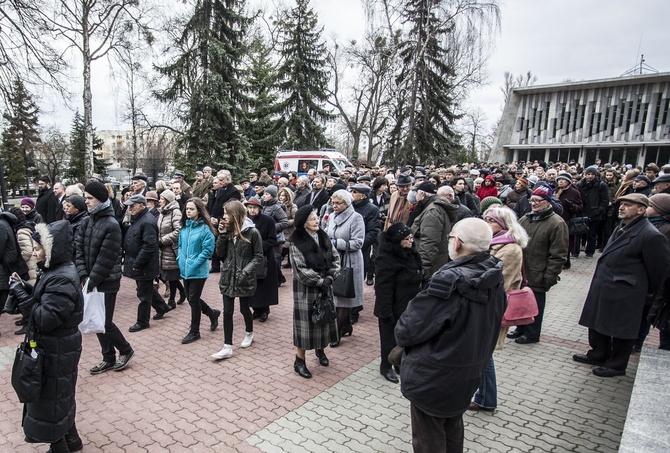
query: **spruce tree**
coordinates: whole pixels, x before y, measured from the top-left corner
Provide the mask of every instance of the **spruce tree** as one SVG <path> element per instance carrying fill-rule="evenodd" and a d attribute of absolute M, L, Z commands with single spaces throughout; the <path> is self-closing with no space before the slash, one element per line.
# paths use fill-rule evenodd
<path fill-rule="evenodd" d="M 83 116 L 76 110 L 72 123 L 72 127 L 70 135 L 70 162 L 66 175 L 71 182 L 85 183 L 87 179 L 86 174 L 87 143 L 86 134 L 86 127 Z M 106 167 L 108 166 L 94 154 L 94 172 L 103 176 L 107 174 Z M 93 135 L 93 150 L 101 150 L 104 141 L 97 136 L 94 128 Z"/>
<path fill-rule="evenodd" d="M 453 123 L 459 116 L 453 112 L 457 105 L 452 97 L 454 72 L 449 63 L 448 50 L 445 45 L 447 35 L 454 27 L 450 21 L 446 21 L 438 16 L 441 0 L 410 0 L 406 3 L 404 17 L 409 29 L 400 46 L 400 57 L 402 61 L 402 70 L 398 79 L 398 92 L 403 96 L 397 103 L 404 106 L 388 141 L 396 145 L 384 155 L 393 163 L 443 161 L 450 151 L 457 148 L 459 138 L 453 127 Z"/>
<path fill-rule="evenodd" d="M 278 70 L 279 88 L 284 100 L 277 106 L 281 117 L 279 128 L 284 140 L 282 146 L 287 149 L 296 149 L 300 150 L 317 149 L 327 146 L 323 123 L 334 117 L 323 106 L 328 99 L 327 88 L 329 81 L 329 74 L 327 70 L 326 49 L 321 39 L 323 27 L 319 28 L 317 15 L 309 6 L 309 0 L 296 0 L 296 7 L 288 12 L 282 22 L 282 38 L 280 44 L 280 55 L 282 63 Z"/>
<path fill-rule="evenodd" d="M 282 138 L 279 133 L 277 111 L 278 97 L 276 83 L 276 71 L 271 60 L 271 49 L 260 34 L 256 34 L 250 46 L 249 58 L 250 62 L 248 72 L 248 85 L 250 100 L 248 115 L 247 135 L 250 143 L 250 158 L 244 170 L 248 171 L 272 164 L 277 151 L 282 142 Z"/>
<path fill-rule="evenodd" d="M 243 83 L 242 59 L 246 53 L 245 36 L 251 20 L 244 15 L 245 0 L 198 0 L 193 12 L 186 22 L 182 32 L 174 44 L 178 53 L 168 64 L 155 68 L 168 81 L 167 86 L 154 92 L 158 99 L 175 107 L 185 128 L 181 143 L 186 153 L 174 157 L 177 168 L 192 171 L 207 165 L 217 168 L 226 168 L 236 173 L 248 158 L 249 144 L 244 132 L 246 126 L 243 107 L 248 101 Z"/>
<path fill-rule="evenodd" d="M 36 144 L 41 143 L 38 127 L 38 116 L 39 110 L 32 97 L 21 80 L 15 79 L 12 84 L 8 99 L 8 109 L 3 115 L 6 126 L 3 131 L 0 146 L 0 152 L 3 160 L 5 180 L 9 187 L 15 190 L 24 187 L 28 187 L 34 175 L 30 172 L 35 166 L 34 153 Z"/>

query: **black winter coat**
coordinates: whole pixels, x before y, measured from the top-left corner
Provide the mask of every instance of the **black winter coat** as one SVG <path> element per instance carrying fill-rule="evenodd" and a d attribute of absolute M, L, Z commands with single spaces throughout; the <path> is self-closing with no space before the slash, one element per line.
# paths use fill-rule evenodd
<path fill-rule="evenodd" d="M 397 345 L 406 348 L 402 358 L 401 377 L 401 391 L 403 395 L 425 413 L 433 417 L 446 418 L 462 415 L 467 409 L 474 393 L 481 383 L 484 372 L 496 344 L 503 314 L 507 305 L 502 272 L 503 262 L 486 252 L 459 258 L 445 265 L 434 274 L 427 287 L 412 300 L 394 328 Z"/>
<path fill-rule="evenodd" d="M 38 348 L 42 348 L 45 354 L 43 388 L 39 400 L 25 405 L 23 426 L 27 442 L 52 443 L 63 437 L 74 423 L 76 410 L 75 395 L 79 361 L 82 348 L 82 338 L 77 326 L 82 320 L 82 300 L 79 278 L 75 266 L 71 261 L 72 235 L 71 227 L 67 221 L 58 221 L 47 226 L 43 224 L 36 226 L 42 237 L 42 244 L 46 252 L 46 260 L 39 265 L 45 272 L 38 280 L 31 295 L 20 285 L 15 286 L 15 295 L 23 312 L 32 313 L 33 324 L 31 329 Z"/>
<path fill-rule="evenodd" d="M 583 204 L 582 215 L 588 217 L 592 220 L 603 220 L 605 216 L 609 203 L 609 189 L 606 183 L 602 182 L 597 176 L 593 181 L 589 182 L 587 179 L 583 179 L 578 185 L 577 187 L 580 192 Z"/>
<path fill-rule="evenodd" d="M 218 237 L 216 243 L 216 253 L 222 260 L 219 287 L 222 294 L 231 297 L 251 297 L 255 292 L 257 287 L 256 268 L 262 261 L 263 249 L 261 236 L 251 220 L 246 217 L 241 233 L 247 241 L 240 239 L 235 240 L 229 239 L 228 234 L 223 234 Z"/>
<path fill-rule="evenodd" d="M 215 192 L 210 192 L 209 197 L 208 195 L 207 210 L 212 218 L 221 219 L 223 216 L 223 207 L 227 201 L 232 199 L 241 200 L 242 196 L 236 187 L 231 183 L 230 183 L 223 187 L 222 187 Z"/>
<path fill-rule="evenodd" d="M 58 214 L 60 203 L 59 205 L 58 199 L 51 188 L 40 191 L 36 202 L 35 208 L 42 218 L 44 222 L 48 224 L 61 219 Z"/>
<path fill-rule="evenodd" d="M 366 198 L 361 203 L 352 203 L 356 212 L 360 214 L 363 218 L 365 226 L 365 235 L 362 249 L 364 254 L 369 250 L 372 245 L 376 243 L 379 234 L 381 230 L 381 226 L 379 220 L 379 209 Z"/>
<path fill-rule="evenodd" d="M 255 308 L 265 307 L 278 304 L 278 277 L 277 264 L 274 250 L 277 243 L 277 235 L 275 225 L 275 220 L 271 217 L 262 213 L 254 218 L 250 218 L 253 222 L 256 229 L 261 234 L 263 254 L 266 257 L 268 265 L 268 270 L 266 278 L 257 281 L 257 288 L 250 300 L 250 307 Z"/>
<path fill-rule="evenodd" d="M 74 239 L 76 245 L 77 234 L 78 236 L 78 231 L 84 218 L 89 216 L 87 211 L 82 211 L 73 216 L 67 215 L 66 214 L 65 218 L 70 224 L 72 228 L 73 239 Z M 72 246 L 72 262 L 76 264 L 76 247 Z"/>
<path fill-rule="evenodd" d="M 102 206 L 91 214 L 83 219 L 79 227 L 76 239 L 76 267 L 82 284 L 90 277 L 89 289 L 95 288 L 104 293 L 115 293 L 119 291 L 121 276 L 121 249 L 122 243 L 121 228 L 117 220 L 111 202 L 107 206 Z"/>
<path fill-rule="evenodd" d="M 378 254 L 375 258 L 375 302 L 373 314 L 384 322 L 396 322 L 406 309 L 408 304 L 422 289 L 422 270 L 421 257 L 414 247 L 407 249 L 401 247 L 399 243 L 392 243 L 387 239 L 385 233 L 380 233 L 379 238 Z"/>
<path fill-rule="evenodd" d="M 8 212 L 0 212 L 0 253 L 2 257 L 2 264 L 0 267 L 0 290 L 9 290 L 9 279 L 11 272 L 15 271 L 14 266 L 19 259 L 23 260 L 16 245 L 15 233 L 13 227 L 17 222 L 17 218 L 12 214 Z"/>
<path fill-rule="evenodd" d="M 125 254 L 123 275 L 138 281 L 154 280 L 160 274 L 158 246 L 158 228 L 156 222 L 147 207 L 135 215 L 131 216 L 131 224 L 124 238 L 124 250 Z"/>

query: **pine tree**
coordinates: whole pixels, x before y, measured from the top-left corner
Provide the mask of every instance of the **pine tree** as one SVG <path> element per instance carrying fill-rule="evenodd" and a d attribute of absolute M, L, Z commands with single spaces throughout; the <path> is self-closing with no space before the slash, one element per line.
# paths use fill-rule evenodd
<path fill-rule="evenodd" d="M 35 167 L 34 154 L 34 147 L 41 142 L 38 129 L 38 116 L 39 110 L 32 97 L 21 80 L 16 79 L 12 84 L 11 91 L 8 97 L 8 109 L 3 115 L 6 125 L 2 135 L 0 153 L 3 159 L 5 180 L 11 189 L 18 189 L 23 186 L 29 187 L 30 181 L 34 175 L 30 171 Z"/>
<path fill-rule="evenodd" d="M 244 134 L 246 124 L 243 107 L 248 101 L 243 84 L 242 59 L 246 53 L 245 37 L 251 20 L 244 15 L 245 0 L 199 0 L 175 45 L 180 53 L 168 64 L 155 69 L 168 80 L 167 86 L 155 92 L 158 99 L 176 107 L 185 126 L 182 144 L 186 152 L 175 157 L 175 165 L 189 172 L 207 165 L 217 168 L 226 168 L 236 173 L 248 158 L 249 143 Z"/>
<path fill-rule="evenodd" d="M 70 135 L 70 163 L 66 174 L 69 179 L 74 182 L 85 183 L 87 179 L 86 174 L 87 143 L 86 134 L 86 127 L 83 116 L 76 110 L 72 123 L 72 129 Z M 106 169 L 107 165 L 94 155 L 94 172 L 103 176 L 107 174 Z M 97 136 L 94 128 L 93 137 L 93 150 L 101 150 L 104 141 Z"/>
<path fill-rule="evenodd" d="M 450 22 L 442 20 L 437 13 L 441 0 L 409 0 L 405 7 L 405 21 L 409 26 L 408 34 L 400 45 L 400 56 L 402 60 L 402 70 L 398 80 L 398 91 L 402 97 L 401 102 L 404 106 L 388 141 L 397 145 L 384 156 L 394 163 L 441 161 L 453 150 L 457 148 L 459 138 L 453 127 L 453 122 L 459 117 L 454 112 L 456 104 L 452 97 L 454 70 L 449 64 L 448 51 L 444 46 L 447 34 L 450 33 Z"/>
<path fill-rule="evenodd" d="M 249 111 L 247 115 L 248 119 L 247 134 L 250 144 L 250 157 L 245 169 L 249 171 L 265 166 L 270 166 L 282 141 L 278 128 L 279 122 L 276 114 L 278 99 L 276 88 L 276 72 L 270 57 L 271 49 L 258 33 L 251 42 L 249 55 L 250 61 L 247 81 L 250 99 Z"/>
<path fill-rule="evenodd" d="M 282 65 L 278 68 L 279 88 L 285 99 L 278 106 L 278 110 L 281 115 L 280 129 L 284 140 L 282 147 L 289 149 L 316 149 L 327 146 L 323 123 L 334 116 L 323 107 L 328 98 L 327 89 L 329 74 L 326 68 L 326 47 L 321 41 L 323 27 L 319 28 L 317 15 L 309 6 L 309 0 L 296 0 L 297 6 L 289 11 L 282 22 L 282 31 L 283 37 L 280 43 Z"/>

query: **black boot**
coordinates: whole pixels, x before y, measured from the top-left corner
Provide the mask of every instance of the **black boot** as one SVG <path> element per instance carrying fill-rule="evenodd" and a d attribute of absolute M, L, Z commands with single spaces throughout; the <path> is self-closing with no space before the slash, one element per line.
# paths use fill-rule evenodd
<path fill-rule="evenodd" d="M 172 310 L 176 309 L 176 304 L 175 300 L 171 299 L 167 302 L 169 309 Z"/>
<path fill-rule="evenodd" d="M 68 448 L 70 452 L 74 452 L 82 450 L 83 446 L 83 442 L 77 432 L 76 425 L 73 425 L 67 433 L 66 432 L 65 438 Z"/>
<path fill-rule="evenodd" d="M 182 344 L 188 344 L 196 341 L 200 339 L 201 337 L 199 333 L 199 332 L 191 330 L 187 335 L 187 336 L 182 339 Z"/>
<path fill-rule="evenodd" d="M 294 364 L 294 369 L 301 377 L 306 378 L 310 378 L 313 376 L 312 375 L 307 368 L 304 359 L 300 359 L 300 358 L 296 356 Z"/>
<path fill-rule="evenodd" d="M 324 351 L 324 349 L 316 349 L 314 354 L 318 357 L 320 365 L 324 366 L 325 367 L 329 366 L 329 360 L 326 355 Z"/>
<path fill-rule="evenodd" d="M 66 440 L 67 439 L 63 438 L 58 441 L 58 442 L 50 444 L 50 449 L 46 452 L 49 453 L 69 453 L 70 451 L 67 445 Z"/>
<path fill-rule="evenodd" d="M 210 328 L 211 331 L 216 331 L 217 328 L 219 323 L 219 316 L 221 315 L 221 311 L 219 310 L 213 309 L 211 313 L 210 318 L 211 323 Z"/>

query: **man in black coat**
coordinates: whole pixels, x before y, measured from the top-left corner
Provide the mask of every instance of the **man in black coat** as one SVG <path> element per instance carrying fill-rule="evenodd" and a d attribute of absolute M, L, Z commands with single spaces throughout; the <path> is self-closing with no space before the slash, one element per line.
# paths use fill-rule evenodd
<path fill-rule="evenodd" d="M 365 235 L 363 245 L 361 249 L 363 255 L 364 265 L 364 271 L 367 276 L 366 284 L 370 286 L 374 284 L 373 274 L 371 272 L 371 253 L 373 245 L 377 243 L 378 237 L 381 230 L 381 225 L 379 219 L 379 210 L 375 205 L 371 203 L 369 198 L 371 191 L 371 187 L 364 184 L 354 184 L 351 189 L 354 210 L 362 216 L 365 224 Z M 351 318 L 352 324 L 358 322 L 359 313 L 363 306 L 355 307 L 351 310 Z"/>
<path fill-rule="evenodd" d="M 488 253 L 493 232 L 483 220 L 469 217 L 456 224 L 449 236 L 449 254 L 452 260 L 433 275 L 427 287 L 413 298 L 396 324 L 395 335 L 397 345 L 405 348 L 401 369 L 401 392 L 411 403 L 412 442 L 415 452 L 463 451 L 464 430 L 462 416 L 469 406 L 472 397 L 479 385 L 496 343 L 506 303 L 501 261 Z"/>
<path fill-rule="evenodd" d="M 322 206 L 328 202 L 329 198 L 327 191 L 325 188 L 325 183 L 323 177 L 318 174 L 314 179 L 312 183 L 312 190 L 310 194 L 305 198 L 308 200 L 307 204 L 311 204 L 318 213 Z"/>
<path fill-rule="evenodd" d="M 36 210 L 40 215 L 45 223 L 48 224 L 63 218 L 58 218 L 59 206 L 58 200 L 51 187 L 51 180 L 49 176 L 44 175 L 39 177 L 38 184 L 39 195 L 36 201 Z"/>
<path fill-rule="evenodd" d="M 86 184 L 84 194 L 89 215 L 82 220 L 75 238 L 75 261 L 82 286 L 89 280 L 88 291 L 95 289 L 105 295 L 105 332 L 96 334 L 102 350 L 102 362 L 90 369 L 91 374 L 99 374 L 112 369 L 119 371 L 125 368 L 134 355 L 133 349 L 113 321 L 116 298 L 120 287 L 121 275 L 121 257 L 122 235 L 120 226 L 115 217 L 114 210 L 106 188 L 102 183 L 92 180 Z M 116 349 L 120 353 L 116 361 Z"/>
<path fill-rule="evenodd" d="M 648 220 L 645 214 L 650 200 L 643 194 L 630 194 L 619 198 L 619 219 L 623 222 L 615 230 L 605 247 L 596 267 L 588 294 L 584 305 L 579 324 L 588 328 L 588 338 L 591 349 L 585 354 L 576 354 L 572 357 L 577 362 L 594 365 L 593 374 L 602 377 L 625 376 L 631 350 L 637 338 L 646 298 L 653 298 L 662 285 L 667 275 L 667 262 L 670 251 L 667 239 Z"/>
<path fill-rule="evenodd" d="M 162 319 L 170 309 L 153 284 L 153 280 L 159 276 L 158 228 L 154 219 L 147 208 L 145 196 L 133 195 L 130 199 L 124 202 L 131 214 L 131 224 L 124 238 L 124 249 L 125 253 L 124 268 L 124 275 L 136 281 L 137 295 L 140 301 L 138 308 L 137 323 L 129 328 L 129 332 L 136 332 L 150 327 L 151 306 L 157 311 L 154 320 Z"/>
<path fill-rule="evenodd" d="M 587 258 L 593 257 L 596 249 L 597 234 L 599 228 L 600 222 L 604 220 L 609 203 L 609 189 L 606 183 L 601 180 L 597 169 L 594 165 L 586 168 L 584 178 L 579 183 L 577 187 L 580 192 L 583 204 L 582 214 L 590 219 L 585 252 Z M 571 256 L 578 257 L 579 253 L 579 246 Z"/>
<path fill-rule="evenodd" d="M 228 170 L 221 170 L 213 182 L 213 192 L 209 195 L 207 206 L 214 229 L 218 231 L 218 225 L 219 221 L 223 216 L 223 206 L 230 200 L 241 200 L 242 196 L 238 190 L 232 182 L 232 176 Z M 221 258 L 213 253 L 210 272 L 220 272 Z"/>

